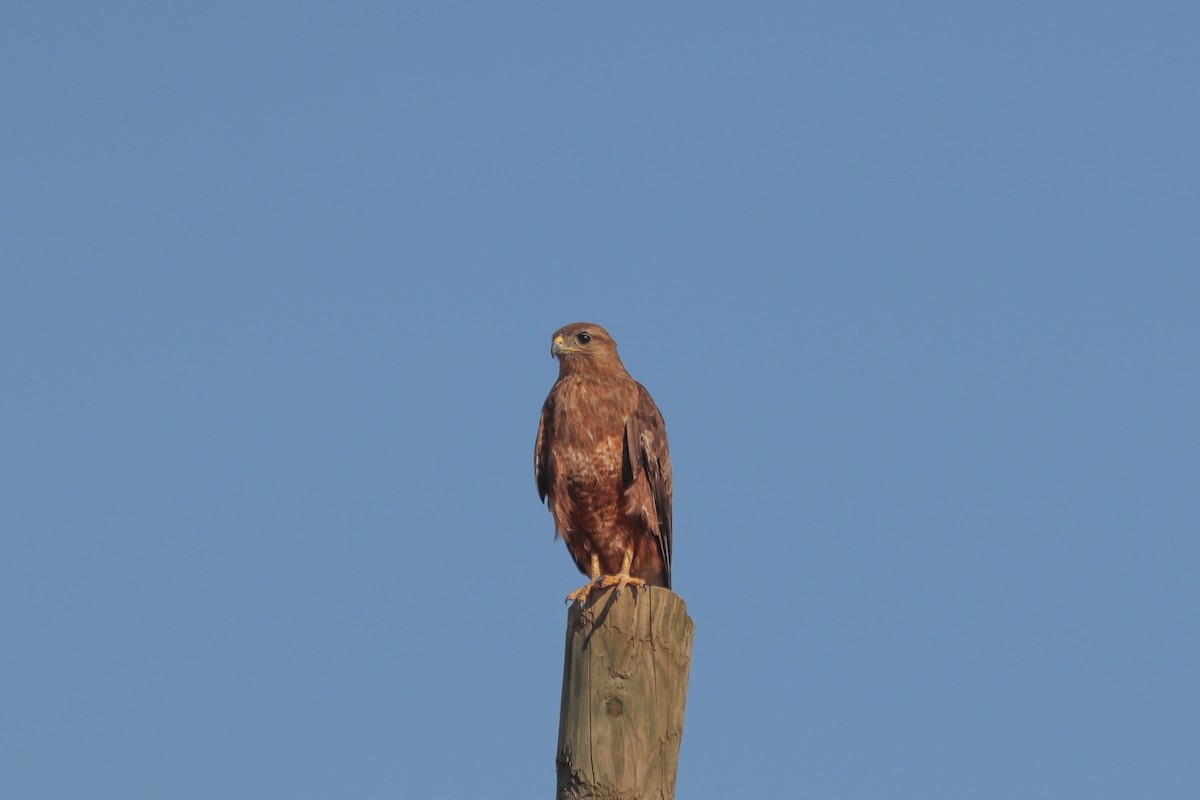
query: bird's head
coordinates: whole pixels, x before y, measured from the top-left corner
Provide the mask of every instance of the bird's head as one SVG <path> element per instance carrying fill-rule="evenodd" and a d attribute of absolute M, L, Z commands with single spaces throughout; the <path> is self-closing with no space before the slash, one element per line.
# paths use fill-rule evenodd
<path fill-rule="evenodd" d="M 560 360 L 560 375 L 578 371 L 610 368 L 621 365 L 615 341 L 603 327 L 592 323 L 579 322 L 568 325 L 556 331 L 552 338 L 551 354 Z"/>

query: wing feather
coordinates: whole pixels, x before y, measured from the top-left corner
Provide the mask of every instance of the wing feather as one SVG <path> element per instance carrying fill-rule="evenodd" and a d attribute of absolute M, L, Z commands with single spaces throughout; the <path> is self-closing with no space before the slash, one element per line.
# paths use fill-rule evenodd
<path fill-rule="evenodd" d="M 644 473 L 651 492 L 657 525 L 652 526 L 663 565 L 667 588 L 671 586 L 672 520 L 673 477 L 664 420 L 646 389 L 639 382 L 637 405 L 627 421 L 625 433 L 625 448 L 626 458 L 623 469 L 627 487 L 633 485 Z"/>
<path fill-rule="evenodd" d="M 551 479 L 548 466 L 549 460 L 548 454 L 549 442 L 546 432 L 546 421 L 550 406 L 550 401 L 548 397 L 541 413 L 535 446 L 535 478 L 540 499 L 545 502 L 549 489 Z"/>

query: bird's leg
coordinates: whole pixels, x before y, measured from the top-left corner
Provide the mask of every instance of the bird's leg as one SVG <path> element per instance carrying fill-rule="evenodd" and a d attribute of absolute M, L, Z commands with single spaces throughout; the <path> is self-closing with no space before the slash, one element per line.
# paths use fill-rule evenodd
<path fill-rule="evenodd" d="M 589 574 L 590 580 L 584 586 L 568 595 L 566 599 L 567 604 L 578 599 L 581 603 L 585 603 L 591 591 L 597 587 L 598 583 L 601 579 L 601 571 L 598 554 L 592 553 L 590 557 L 589 570 Z"/>
<path fill-rule="evenodd" d="M 620 572 L 616 575 L 602 577 L 597 584 L 602 587 L 615 586 L 618 597 L 622 589 L 629 585 L 637 587 L 644 587 L 646 583 L 643 579 L 632 577 L 630 573 L 634 552 L 633 547 L 627 547 L 624 553 Z"/>

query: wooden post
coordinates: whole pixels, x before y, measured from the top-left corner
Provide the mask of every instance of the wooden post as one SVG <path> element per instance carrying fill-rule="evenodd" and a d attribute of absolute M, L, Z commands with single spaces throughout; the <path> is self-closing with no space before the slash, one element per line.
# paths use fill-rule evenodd
<path fill-rule="evenodd" d="M 595 591 L 584 608 L 573 602 L 568 615 L 557 759 L 557 800 L 673 800 L 683 724 L 694 632 L 694 625 L 681 598 L 666 588 L 627 588 L 615 599 L 613 590 Z"/>

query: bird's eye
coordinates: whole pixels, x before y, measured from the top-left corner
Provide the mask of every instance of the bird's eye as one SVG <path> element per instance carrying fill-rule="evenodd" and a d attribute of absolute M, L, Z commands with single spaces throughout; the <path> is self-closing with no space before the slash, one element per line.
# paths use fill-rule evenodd
<path fill-rule="evenodd" d="M 586 344 L 592 340 L 592 336 L 585 332 L 580 332 L 576 337 L 577 341 L 578 341 L 582 344 Z"/>

